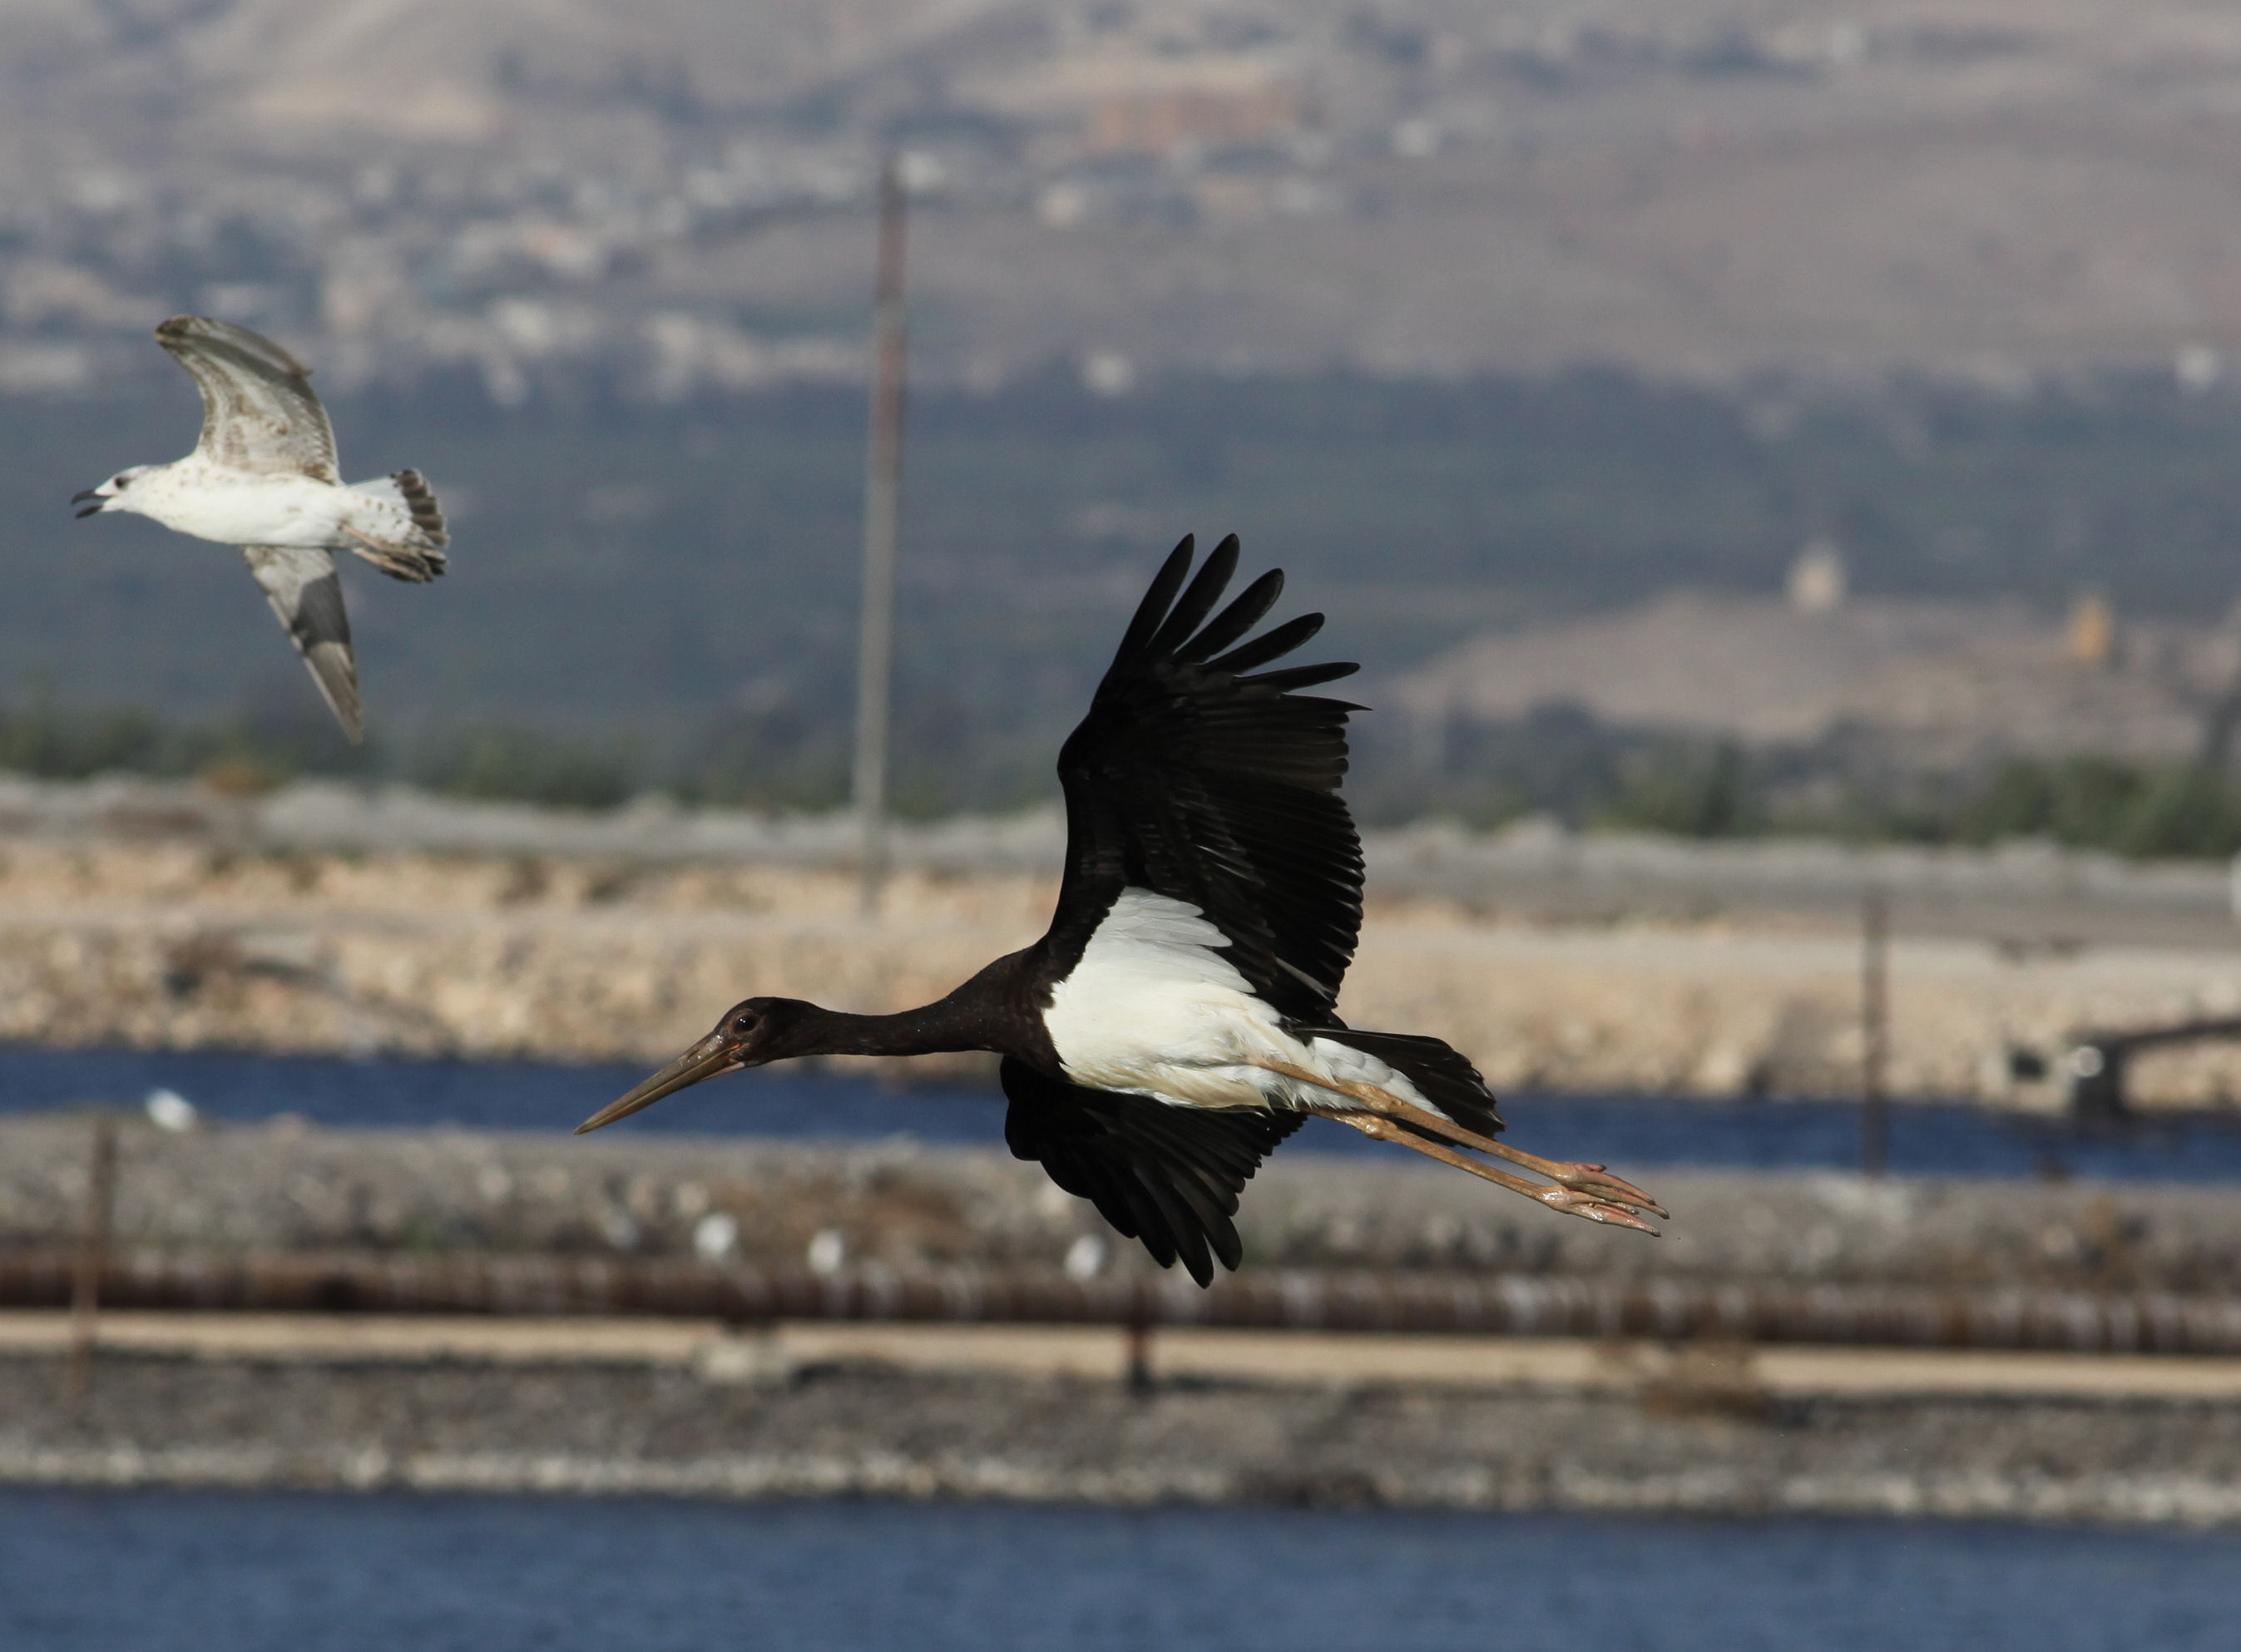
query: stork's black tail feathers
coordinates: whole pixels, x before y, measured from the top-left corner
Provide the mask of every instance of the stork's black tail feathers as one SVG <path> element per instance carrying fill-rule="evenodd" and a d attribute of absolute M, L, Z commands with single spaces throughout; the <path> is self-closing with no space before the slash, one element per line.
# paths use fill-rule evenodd
<path fill-rule="evenodd" d="M 1504 1128 L 1495 1097 L 1468 1059 L 1438 1038 L 1335 1027 L 1299 1030 L 1305 1035 L 1348 1046 L 1380 1059 L 1408 1079 L 1423 1096 L 1449 1119 L 1480 1135 L 1494 1136 Z"/>

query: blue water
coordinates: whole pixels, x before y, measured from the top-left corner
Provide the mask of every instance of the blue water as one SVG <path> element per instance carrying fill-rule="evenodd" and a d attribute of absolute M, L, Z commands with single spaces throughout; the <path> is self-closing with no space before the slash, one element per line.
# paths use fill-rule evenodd
<path fill-rule="evenodd" d="M 987 1652 L 1049 1649 L 1074 1652 L 1481 1652 L 1576 1647 L 1607 1652 L 2232 1652 L 2241 1616 L 2241 1538 L 2231 1535 L 1829 1521 L 1705 1522 L 1346 1512 L 546 1501 L 496 1498 L 0 1492 L 0 1646 L 38 1652 L 307 1652 L 411 1648 L 413 1652 Z"/>
<path fill-rule="evenodd" d="M 644 1067 L 104 1051 L 64 1052 L 0 1045 L 0 1112 L 46 1110 L 93 1100 L 134 1106 L 157 1087 L 177 1091 L 213 1119 L 251 1122 L 286 1112 L 331 1127 L 433 1127 L 557 1131 L 569 1128 L 644 1076 Z M 1544 1154 L 1636 1167 L 1682 1165 L 1842 1169 L 1857 1163 L 1857 1109 L 1844 1102 L 1800 1100 L 1679 1101 L 1646 1097 L 1518 1094 L 1504 1098 L 1513 1140 Z M 2203 1118 L 2081 1137 L 2057 1126 L 1953 1106 L 1903 1106 L 1892 1110 L 1890 1167 L 1897 1174 L 2012 1177 L 2059 1174 L 2130 1180 L 2241 1180 L 2241 1123 Z M 969 1087 L 896 1088 L 876 1080 L 780 1066 L 713 1081 L 666 1100 L 616 1130 L 873 1140 L 903 1134 L 930 1141 L 1000 1145 L 1004 1104 L 993 1093 Z M 1314 1120 L 1285 1150 L 1395 1154 L 1341 1127 Z"/>

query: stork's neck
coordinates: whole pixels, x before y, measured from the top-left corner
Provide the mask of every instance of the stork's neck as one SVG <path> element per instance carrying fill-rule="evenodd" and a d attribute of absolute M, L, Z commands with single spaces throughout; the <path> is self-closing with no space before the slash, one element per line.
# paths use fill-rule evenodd
<path fill-rule="evenodd" d="M 841 1054 L 899 1056 L 961 1052 L 988 1047 L 980 1018 L 953 995 L 935 1003 L 891 1014 L 870 1015 L 815 1007 L 788 1040 L 806 1046 L 790 1053 L 817 1055 Z"/>
<path fill-rule="evenodd" d="M 999 958 L 940 1000 L 893 1014 L 868 1016 L 810 1006 L 786 1041 L 783 1055 L 853 1054 L 897 1056 L 980 1051 L 1014 1054 L 1039 1051 L 1046 1045 L 1039 1013 L 1031 1007 L 1037 988 L 1040 951 L 1030 949 Z"/>

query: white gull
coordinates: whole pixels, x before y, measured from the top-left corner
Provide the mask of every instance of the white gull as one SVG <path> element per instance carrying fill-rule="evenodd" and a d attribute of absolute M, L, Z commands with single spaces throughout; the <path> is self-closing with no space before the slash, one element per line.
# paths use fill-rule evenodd
<path fill-rule="evenodd" d="M 204 421 L 195 451 L 171 464 L 132 466 L 73 498 L 82 517 L 101 512 L 137 512 L 193 537 L 237 545 L 346 734 L 355 742 L 363 737 L 358 685 L 348 623 L 332 552 L 351 551 L 393 578 L 419 584 L 444 572 L 448 537 L 434 495 L 418 472 L 407 469 L 380 479 L 346 485 L 340 482 L 331 429 L 304 366 L 277 344 L 245 327 L 186 315 L 164 321 L 156 331 L 157 340 L 195 377 L 204 398 Z"/>

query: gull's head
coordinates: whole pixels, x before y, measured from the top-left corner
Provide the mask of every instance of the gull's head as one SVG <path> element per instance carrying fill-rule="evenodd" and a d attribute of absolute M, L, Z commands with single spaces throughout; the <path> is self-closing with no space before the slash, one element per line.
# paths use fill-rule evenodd
<path fill-rule="evenodd" d="M 577 1127 L 576 1134 L 599 1128 L 689 1087 L 726 1073 L 813 1052 L 815 1007 L 799 1000 L 763 997 L 746 1000 L 726 1012 L 712 1032 L 642 1083 Z"/>
<path fill-rule="evenodd" d="M 141 465 L 128 468 L 117 473 L 97 487 L 83 491 L 73 496 L 71 503 L 84 506 L 75 513 L 80 518 L 106 511 L 132 512 L 136 507 L 129 491 L 137 480 L 158 466 Z"/>

